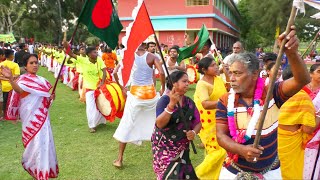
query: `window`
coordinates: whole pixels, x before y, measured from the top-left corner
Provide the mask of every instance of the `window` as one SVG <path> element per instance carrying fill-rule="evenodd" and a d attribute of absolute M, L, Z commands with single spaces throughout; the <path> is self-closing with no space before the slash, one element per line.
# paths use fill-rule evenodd
<path fill-rule="evenodd" d="M 186 5 L 189 6 L 194 6 L 205 5 L 209 5 L 209 0 L 186 0 Z"/>

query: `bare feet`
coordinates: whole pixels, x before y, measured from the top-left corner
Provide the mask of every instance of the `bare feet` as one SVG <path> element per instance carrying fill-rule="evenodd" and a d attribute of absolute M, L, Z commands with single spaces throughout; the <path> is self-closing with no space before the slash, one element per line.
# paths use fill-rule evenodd
<path fill-rule="evenodd" d="M 95 128 L 91 128 L 89 129 L 90 133 L 95 133 L 96 132 Z"/>
<path fill-rule="evenodd" d="M 115 166 L 117 168 L 122 168 L 123 164 L 122 165 L 122 161 L 121 161 L 117 159 L 118 160 L 114 160 L 113 162 L 113 166 Z"/>

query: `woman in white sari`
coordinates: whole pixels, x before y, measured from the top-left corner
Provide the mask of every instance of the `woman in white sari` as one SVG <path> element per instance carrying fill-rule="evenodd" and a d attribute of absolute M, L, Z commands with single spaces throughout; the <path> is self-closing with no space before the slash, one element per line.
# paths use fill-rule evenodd
<path fill-rule="evenodd" d="M 56 178 L 59 172 L 54 142 L 50 124 L 49 109 L 51 102 L 55 97 L 49 93 L 51 86 L 49 82 L 44 78 L 36 75 L 39 66 L 38 63 L 38 57 L 34 54 L 26 54 L 23 60 L 27 73 L 22 75 L 15 81 L 14 80 L 11 71 L 6 67 L 1 67 L 1 74 L 8 79 L 14 90 L 9 96 L 6 117 L 7 120 L 15 120 L 20 117 L 22 124 L 22 139 L 25 150 L 22 159 L 22 164 L 25 170 L 35 179 L 43 179 Z"/>

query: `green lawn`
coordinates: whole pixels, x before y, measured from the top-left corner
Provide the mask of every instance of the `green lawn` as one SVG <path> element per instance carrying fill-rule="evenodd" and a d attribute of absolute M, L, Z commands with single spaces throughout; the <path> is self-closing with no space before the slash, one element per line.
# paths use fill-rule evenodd
<path fill-rule="evenodd" d="M 124 168 L 120 170 L 113 167 L 112 162 L 117 157 L 118 145 L 117 141 L 112 137 L 118 125 L 119 119 L 113 123 L 109 123 L 99 126 L 96 133 L 92 134 L 88 132 L 88 129 L 85 110 L 85 104 L 78 102 L 78 93 L 71 90 L 71 89 L 60 83 L 57 88 L 56 99 L 50 110 L 51 123 L 55 142 L 60 172 L 58 179 L 76 180 L 81 179 L 89 180 L 92 179 L 156 179 L 152 167 L 152 159 L 151 146 L 150 142 L 146 142 L 141 146 L 137 146 L 129 144 L 125 153 L 124 162 Z M 21 159 L 23 151 L 23 146 L 21 140 L 21 123 L 15 124 L 5 121 L 0 121 L 0 180 L 19 180 L 32 179 L 21 165 Z M 191 158 L 195 167 L 202 162 L 204 151 L 198 149 L 198 155 L 191 154 Z M 53 84 L 54 80 L 53 75 L 44 68 L 40 68 L 39 75 L 44 76 Z M 192 97 L 194 91 L 195 85 L 191 85 L 188 96 Z M 199 144 L 199 138 L 196 139 L 195 144 Z"/>

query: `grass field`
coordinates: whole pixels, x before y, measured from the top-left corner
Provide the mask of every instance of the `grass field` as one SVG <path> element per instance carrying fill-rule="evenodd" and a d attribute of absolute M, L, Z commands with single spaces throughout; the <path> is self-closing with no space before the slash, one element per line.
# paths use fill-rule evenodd
<path fill-rule="evenodd" d="M 118 145 L 117 141 L 112 137 L 118 125 L 119 120 L 98 127 L 97 132 L 93 134 L 89 133 L 88 128 L 85 110 L 85 104 L 78 102 L 78 93 L 65 86 L 60 83 L 57 88 L 56 99 L 50 110 L 51 123 L 55 142 L 60 172 L 58 179 L 74 180 L 109 179 L 156 179 L 152 167 L 152 155 L 150 142 L 146 142 L 141 146 L 137 146 L 130 144 L 127 147 L 124 158 L 124 168 L 120 170 L 113 167 L 112 162 L 117 157 Z M 21 159 L 23 151 L 23 146 L 21 140 L 21 123 L 14 124 L 6 121 L 0 121 L 0 180 L 32 180 L 31 176 L 24 170 L 21 164 Z M 204 154 L 203 150 L 198 149 L 198 155 L 191 153 L 191 158 L 195 167 L 203 160 Z M 53 84 L 54 80 L 53 75 L 44 68 L 41 67 L 38 74 L 46 78 Z M 195 86 L 191 84 L 188 96 L 192 97 Z M 197 144 L 201 141 L 197 138 L 195 142 Z"/>

